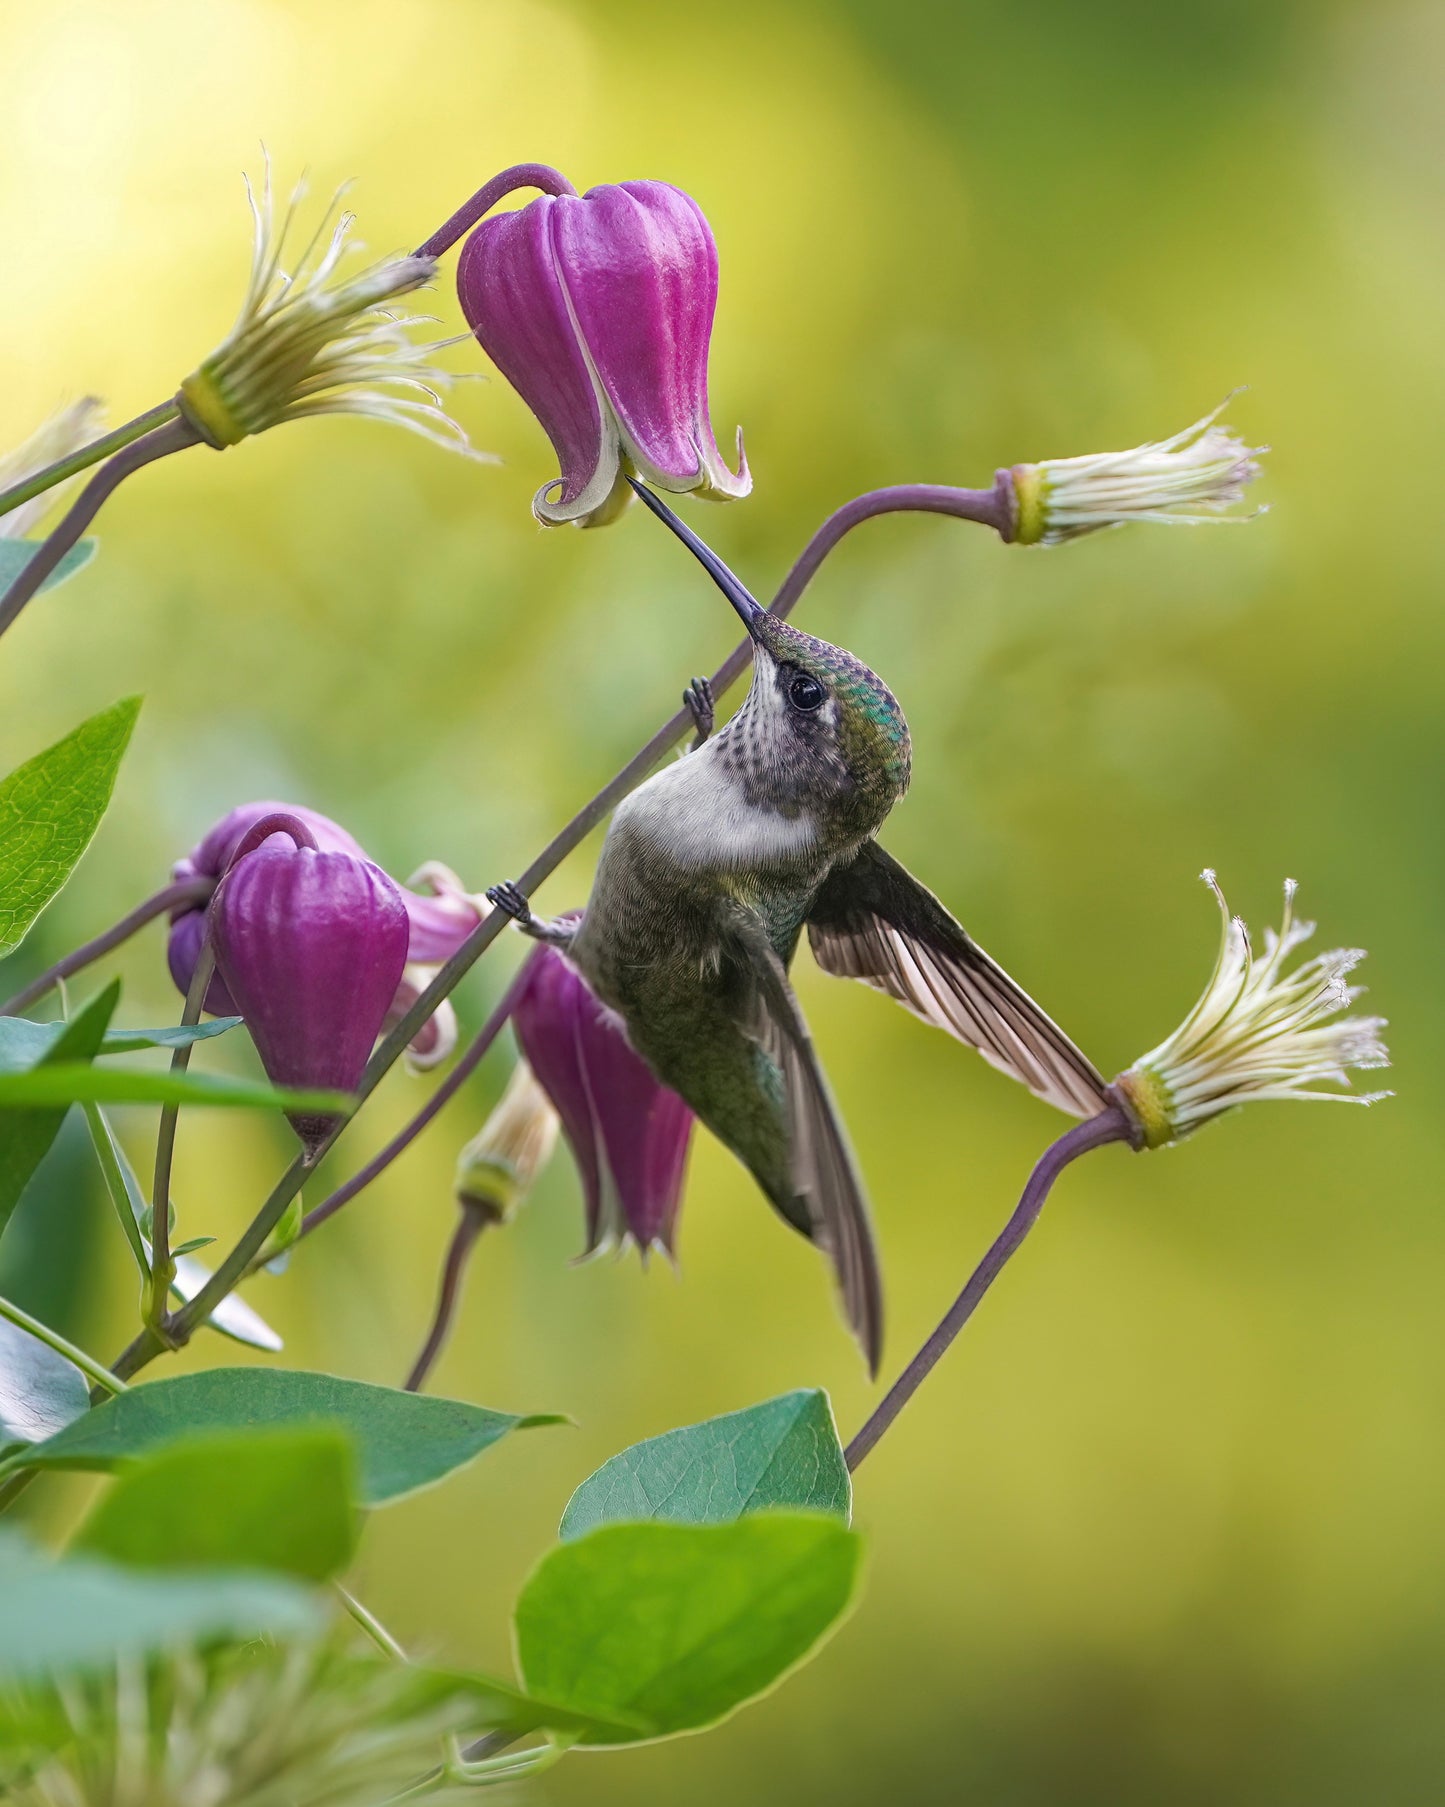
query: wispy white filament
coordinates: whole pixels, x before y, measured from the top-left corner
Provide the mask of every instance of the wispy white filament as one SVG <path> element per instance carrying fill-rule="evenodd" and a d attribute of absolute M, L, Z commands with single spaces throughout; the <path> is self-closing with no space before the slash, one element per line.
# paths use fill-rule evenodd
<path fill-rule="evenodd" d="M 413 339 L 416 327 L 436 324 L 425 317 L 396 312 L 382 305 L 431 282 L 435 260 L 410 256 L 392 257 L 349 276 L 341 274 L 344 260 L 362 248 L 350 238 L 354 215 L 336 211 L 346 189 L 338 189 L 313 235 L 293 262 L 285 251 L 305 188 L 299 183 L 278 225 L 274 212 L 269 163 L 259 200 L 248 177 L 246 187 L 253 218 L 252 264 L 245 299 L 230 334 L 182 389 L 203 427 L 212 421 L 206 403 L 213 398 L 228 420 L 224 443 L 286 421 L 337 413 L 366 416 L 401 426 L 448 448 L 482 459 L 440 402 L 455 378 L 432 361 L 439 345 Z"/>
<path fill-rule="evenodd" d="M 1179 1139 L 1233 1106 L 1254 1100 L 1291 1099 L 1370 1103 L 1390 1094 L 1350 1092 L 1349 1070 L 1386 1067 L 1389 1056 L 1380 1038 L 1384 1018 L 1339 1016 L 1361 993 L 1346 978 L 1364 957 L 1363 950 L 1335 950 L 1317 955 L 1287 972 L 1288 958 L 1313 935 L 1316 925 L 1294 918 L 1295 881 L 1286 881 L 1281 930 L 1266 929 L 1264 955 L 1256 959 L 1244 920 L 1230 915 L 1213 871 L 1202 874 L 1219 903 L 1223 925 L 1221 949 L 1209 984 L 1183 1023 L 1160 1045 L 1139 1059 L 1119 1083 L 1128 1096 L 1145 1093 L 1167 1120 L 1167 1139 Z"/>
<path fill-rule="evenodd" d="M 1259 475 L 1258 458 L 1269 448 L 1248 446 L 1230 430 L 1216 424 L 1231 395 L 1212 412 L 1174 436 L 1124 451 L 1042 462 L 1034 467 L 1040 478 L 1041 544 L 1055 544 L 1097 530 L 1140 521 L 1169 525 L 1186 525 L 1253 518 L 1224 514 L 1242 499 L 1247 485 Z"/>

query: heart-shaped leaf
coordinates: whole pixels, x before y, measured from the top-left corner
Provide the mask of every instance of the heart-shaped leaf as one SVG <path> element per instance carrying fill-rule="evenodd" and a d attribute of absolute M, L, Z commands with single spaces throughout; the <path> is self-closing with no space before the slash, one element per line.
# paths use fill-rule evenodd
<path fill-rule="evenodd" d="M 517 1659 L 525 1690 L 582 1714 L 622 1717 L 648 1726 L 647 1737 L 663 1737 L 712 1725 L 771 1688 L 815 1651 L 851 1608 L 860 1577 L 861 1539 L 832 1516 L 767 1511 L 724 1525 L 698 1526 L 657 1523 L 608 1525 L 548 1553 L 525 1585 L 514 1613 Z M 581 1740 L 595 1745 L 631 1741 L 588 1731 Z"/>
<path fill-rule="evenodd" d="M 638 1444 L 613 1457 L 579 1486 L 564 1512 L 559 1535 L 567 1542 L 606 1522 L 656 1520 L 682 1523 L 726 1523 L 768 1507 L 795 1507 L 831 1513 L 848 1522 L 852 1488 L 826 1393 L 814 1389 L 793 1391 L 743 1410 L 670 1431 Z"/>
<path fill-rule="evenodd" d="M 318 1604 L 307 1592 L 280 1578 L 214 1573 L 183 1576 L 138 1573 L 87 1555 L 51 1561 L 14 1533 L 0 1534 L 0 1679 L 13 1680 L 91 1669 L 111 1669 L 119 1656 L 169 1648 L 192 1638 L 302 1633 L 315 1629 L 322 1617 Z"/>
<path fill-rule="evenodd" d="M 566 1421 L 554 1416 L 520 1416 L 495 1412 L 464 1402 L 416 1394 L 313 1372 L 255 1368 L 220 1368 L 131 1387 L 26 1454 L 27 1466 L 109 1470 L 195 1435 L 273 1425 L 335 1425 L 352 1437 L 359 1461 L 358 1499 L 366 1506 L 383 1504 L 438 1481 L 491 1446 L 510 1431 Z"/>
<path fill-rule="evenodd" d="M 0 1452 L 12 1445 L 37 1443 L 57 1432 L 89 1409 L 88 1382 L 75 1366 L 48 1345 L 5 1318 L 0 1318 Z"/>
<path fill-rule="evenodd" d="M 131 696 L 88 719 L 68 735 L 0 780 L 0 958 L 17 947 L 38 915 L 64 885 L 96 832 L 110 801 L 118 768 L 134 727 L 142 699 Z"/>
<path fill-rule="evenodd" d="M 173 1445 L 122 1471 L 81 1527 L 72 1546 L 133 1567 L 175 1570 L 195 1567 L 274 1570 L 317 1582 L 345 1570 L 354 1555 L 359 1529 L 354 1494 L 356 1459 L 349 1437 L 334 1427 L 278 1426 L 269 1429 L 195 1437 Z"/>

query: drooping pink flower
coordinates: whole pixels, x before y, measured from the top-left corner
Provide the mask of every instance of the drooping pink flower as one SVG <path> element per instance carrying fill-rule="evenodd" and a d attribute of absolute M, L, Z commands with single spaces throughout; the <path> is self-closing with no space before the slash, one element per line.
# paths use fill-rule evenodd
<path fill-rule="evenodd" d="M 458 287 L 462 310 L 482 346 L 536 415 L 556 449 L 562 475 L 539 491 L 532 506 L 543 523 L 594 526 L 614 519 L 630 500 L 629 471 L 660 489 L 718 499 L 743 498 L 752 486 L 738 431 L 738 474 L 729 469 L 717 448 L 708 413 L 708 355 L 718 289 L 718 253 L 705 217 L 691 197 L 669 183 L 638 181 L 592 188 L 584 195 L 545 195 L 523 208 L 484 219 L 472 232 L 458 262 Z"/>

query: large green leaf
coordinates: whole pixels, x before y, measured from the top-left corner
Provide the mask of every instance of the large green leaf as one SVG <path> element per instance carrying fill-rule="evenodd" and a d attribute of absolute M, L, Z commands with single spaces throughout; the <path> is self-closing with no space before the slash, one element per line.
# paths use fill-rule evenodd
<path fill-rule="evenodd" d="M 0 539 L 0 594 L 7 590 L 21 574 L 44 544 L 44 540 Z M 54 588 L 76 574 L 90 562 L 98 546 L 94 537 L 82 540 L 62 556 L 55 569 L 43 580 L 38 593 Z"/>
<path fill-rule="evenodd" d="M 312 1630 L 322 1619 L 317 1601 L 293 1583 L 279 1578 L 215 1573 L 184 1576 L 135 1572 L 89 1556 L 50 1560 L 13 1533 L 0 1535 L 0 1679 L 8 1680 L 111 1667 L 120 1654 L 142 1654 L 199 1638 L 301 1633 Z"/>
<path fill-rule="evenodd" d="M 771 1688 L 812 1653 L 847 1613 L 854 1599 L 860 1576 L 861 1539 L 831 1515 L 768 1511 L 726 1525 L 690 1526 L 660 1523 L 608 1525 L 552 1551 L 531 1575 L 518 1600 L 515 1619 L 517 1661 L 526 1690 L 584 1714 L 622 1716 L 645 1725 L 651 1738 L 709 1727 Z M 586 1731 L 582 1742 L 602 1744 L 631 1741 Z"/>
<path fill-rule="evenodd" d="M 0 1234 L 4 1229 L 25 1187 L 58 1133 L 69 1105 L 63 1100 L 5 1113 L 0 1119 Z M 98 1050 L 121 992 L 117 979 L 64 1026 L 62 1033 L 28 1073 L 0 1075 L 0 1085 L 27 1079 L 57 1063 L 84 1072 L 89 1070 L 85 1064 Z"/>
<path fill-rule="evenodd" d="M 606 1522 L 659 1520 L 696 1524 L 732 1522 L 746 1514 L 771 1507 L 796 1507 L 832 1513 L 847 1521 L 851 1502 L 850 1480 L 826 1393 L 817 1389 L 791 1392 L 746 1409 L 673 1430 L 633 1446 L 612 1458 L 579 1486 L 561 1518 L 560 1537 L 567 1542 Z"/>
<path fill-rule="evenodd" d="M 174 1444 L 122 1472 L 80 1528 L 73 1546 L 137 1568 L 180 1569 L 197 1567 L 275 1570 L 308 1580 L 323 1581 L 345 1569 L 354 1555 L 360 1524 L 354 1501 L 355 1453 L 349 1438 L 336 1427 L 276 1426 L 269 1429 L 201 1436 Z"/>
<path fill-rule="evenodd" d="M 585 1735 L 588 1742 L 603 1744 L 628 1744 L 651 1737 L 651 1728 L 643 1722 L 619 1713 L 609 1717 L 578 1711 L 539 1697 L 488 1676 L 472 1672 L 456 1672 L 416 1666 L 423 1690 L 442 1696 L 461 1690 L 470 1696 L 469 1730 L 473 1733 L 500 1731 L 519 1739 L 539 1730 L 569 1736 Z"/>
<path fill-rule="evenodd" d="M 179 1025 L 153 1029 L 121 1029 L 107 1031 L 98 1051 L 103 1056 L 151 1049 L 187 1046 L 225 1033 L 242 1022 L 241 1017 L 225 1017 L 194 1025 Z M 0 1016 L 0 1074 L 26 1071 L 49 1052 L 64 1031 L 65 1024 L 61 1019 L 39 1022 L 25 1018 Z"/>
<path fill-rule="evenodd" d="M 255 1081 L 222 1075 L 94 1067 L 79 1061 L 56 1059 L 57 1050 L 41 1065 L 20 1073 L 0 1073 L 0 1109 L 85 1102 L 167 1104 L 280 1109 L 314 1113 L 348 1112 L 353 1101 L 347 1094 L 318 1090 L 290 1090 Z"/>
<path fill-rule="evenodd" d="M 89 1410 L 88 1383 L 76 1367 L 48 1345 L 5 1318 L 0 1318 L 0 1452 L 12 1445 L 41 1442 Z"/>
<path fill-rule="evenodd" d="M 103 1403 L 77 1422 L 27 1453 L 27 1465 L 108 1470 L 197 1434 L 271 1425 L 336 1424 L 353 1438 L 359 1461 L 358 1500 L 368 1507 L 385 1503 L 442 1479 L 513 1430 L 565 1421 L 553 1416 L 519 1416 L 495 1412 L 463 1402 L 401 1391 L 314 1372 L 250 1368 L 222 1368 L 145 1383 Z"/>
<path fill-rule="evenodd" d="M 64 885 L 94 835 L 110 801 L 119 764 L 133 730 L 142 699 L 132 696 L 93 716 L 60 741 L 13 771 L 0 784 L 0 958 L 17 947 L 38 915 Z"/>

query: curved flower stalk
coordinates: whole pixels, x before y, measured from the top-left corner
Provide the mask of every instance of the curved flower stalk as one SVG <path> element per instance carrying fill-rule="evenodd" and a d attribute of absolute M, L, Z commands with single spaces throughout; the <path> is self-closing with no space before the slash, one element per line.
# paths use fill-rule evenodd
<path fill-rule="evenodd" d="M 538 491 L 532 508 L 543 524 L 603 525 L 617 518 L 633 499 L 626 478 L 634 474 L 658 488 L 713 499 L 738 499 L 750 493 L 751 481 L 738 432 L 736 475 L 723 462 L 709 420 L 707 365 L 718 287 L 717 249 L 703 212 L 684 191 L 661 181 L 635 181 L 592 188 L 584 195 L 548 193 L 519 210 L 482 221 L 462 248 L 457 279 L 462 310 L 484 349 L 538 418 L 557 452 L 562 475 Z"/>
<path fill-rule="evenodd" d="M 0 458 L 0 493 L 9 492 L 78 452 L 96 436 L 104 422 L 104 405 L 97 396 L 87 396 L 50 416 L 34 433 L 14 450 Z M 0 539 L 24 539 L 57 501 L 64 489 L 56 484 L 0 514 Z"/>
<path fill-rule="evenodd" d="M 846 1460 L 852 1470 L 870 1453 L 956 1338 L 1037 1221 L 1053 1185 L 1066 1166 L 1091 1149 L 1123 1141 L 1138 1151 L 1177 1141 L 1240 1104 L 1273 1099 L 1374 1103 L 1389 1093 L 1355 1093 L 1347 1089 L 1350 1070 L 1387 1066 L 1381 1017 L 1340 1017 L 1361 993 L 1346 978 L 1364 956 L 1359 949 L 1321 953 L 1288 971 L 1289 958 L 1314 934 L 1315 924 L 1294 919 L 1295 882 L 1287 880 L 1281 930 L 1266 930 L 1264 957 L 1254 958 L 1245 922 L 1230 915 L 1212 870 L 1202 876 L 1215 895 L 1223 921 L 1222 945 L 1212 976 L 1198 1002 L 1175 1031 L 1114 1081 L 1109 1090 L 1114 1105 L 1071 1129 L 1039 1158 L 1015 1210 L 937 1327 L 848 1446 Z"/>
<path fill-rule="evenodd" d="M 1231 430 L 1216 424 L 1232 395 L 1209 414 L 1171 437 L 1123 451 L 1016 465 L 1011 472 L 1016 499 L 1016 543 L 1055 545 L 1100 530 L 1135 522 L 1186 525 L 1253 518 L 1226 514 L 1260 473 L 1258 460 L 1269 447 L 1249 447 Z"/>
<path fill-rule="evenodd" d="M 291 260 L 286 247 L 305 188 L 299 183 L 278 224 L 268 164 L 260 200 L 245 179 L 254 225 L 251 273 L 245 298 L 230 334 L 181 385 L 178 400 L 183 415 L 207 443 L 219 449 L 287 421 L 341 413 L 377 418 L 405 428 L 446 447 L 477 457 L 463 431 L 441 406 L 440 395 L 454 378 L 432 361 L 436 346 L 415 341 L 413 330 L 432 321 L 391 310 L 384 305 L 430 284 L 436 270 L 432 259 L 414 256 L 391 257 L 349 275 L 341 266 L 360 246 L 349 241 L 355 216 L 338 208 L 346 188 L 337 190 L 313 235 Z"/>
<path fill-rule="evenodd" d="M 1360 1093 L 1349 1090 L 1350 1070 L 1388 1067 L 1388 1053 L 1379 1036 L 1386 1020 L 1376 1016 L 1339 1017 L 1363 992 L 1346 979 L 1365 956 L 1361 949 L 1337 949 L 1319 954 L 1288 971 L 1290 957 L 1314 935 L 1316 924 L 1294 917 L 1295 881 L 1285 881 L 1281 929 L 1266 929 L 1264 955 L 1256 959 L 1244 919 L 1231 915 L 1213 870 L 1201 874 L 1217 901 L 1222 919 L 1222 943 L 1213 973 L 1196 1005 L 1176 1030 L 1115 1080 L 1113 1090 L 1137 1123 L 1144 1147 L 1180 1140 L 1239 1104 L 1270 1100 L 1322 1100 L 1369 1105 L 1391 1095 L 1387 1092 Z"/>

